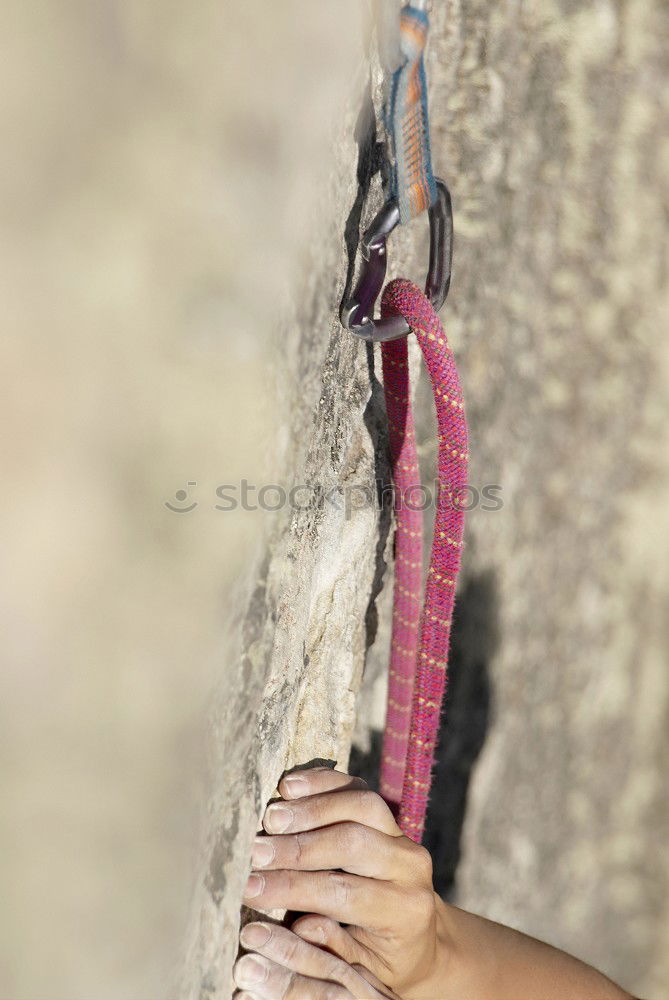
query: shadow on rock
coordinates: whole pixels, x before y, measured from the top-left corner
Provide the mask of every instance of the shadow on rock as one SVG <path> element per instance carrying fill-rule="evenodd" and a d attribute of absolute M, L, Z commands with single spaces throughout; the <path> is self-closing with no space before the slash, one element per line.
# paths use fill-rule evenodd
<path fill-rule="evenodd" d="M 498 645 L 499 637 L 497 590 L 494 573 L 488 572 L 467 578 L 457 600 L 454 616 L 449 659 L 449 680 L 445 712 L 442 720 L 424 842 L 433 856 L 435 889 L 444 897 L 453 896 L 469 785 L 473 767 L 486 739 L 490 718 L 492 696 L 489 675 L 489 663 Z M 371 736 L 371 750 L 362 754 L 355 746 L 351 752 L 350 772 L 364 778 L 373 788 L 378 788 L 382 733 L 374 732 Z"/>

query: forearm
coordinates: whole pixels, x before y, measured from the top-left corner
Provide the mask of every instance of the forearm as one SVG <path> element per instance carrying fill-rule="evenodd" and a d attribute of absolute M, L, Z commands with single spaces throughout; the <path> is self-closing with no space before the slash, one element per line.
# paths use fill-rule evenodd
<path fill-rule="evenodd" d="M 437 904 L 438 920 L 438 955 L 434 969 L 406 993 L 406 1000 L 476 1000 L 572 1000 L 631 1000 L 631 996 L 600 973 L 579 960 L 522 933 L 446 904 L 439 900 Z"/>
<path fill-rule="evenodd" d="M 281 799 L 269 805 L 262 820 L 267 836 L 259 837 L 254 845 L 251 874 L 245 892 L 245 903 L 263 912 L 280 908 L 302 913 L 289 931 L 255 923 L 246 929 L 244 944 L 264 960 L 259 968 L 250 955 L 239 960 L 238 986 L 254 988 L 242 995 L 278 1000 L 294 995 L 295 982 L 307 997 L 331 996 L 334 983 L 341 984 L 336 996 L 352 998 L 393 996 L 408 1000 L 633 1000 L 628 994 L 594 969 L 554 948 L 518 932 L 444 903 L 434 892 L 429 852 L 402 835 L 388 806 L 360 780 L 330 769 L 311 769 L 286 775 L 279 784 Z"/>

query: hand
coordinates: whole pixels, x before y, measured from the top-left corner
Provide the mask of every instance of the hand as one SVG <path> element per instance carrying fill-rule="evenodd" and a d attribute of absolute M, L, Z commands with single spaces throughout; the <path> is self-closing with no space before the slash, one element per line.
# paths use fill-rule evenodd
<path fill-rule="evenodd" d="M 240 935 L 242 945 L 255 953 L 239 958 L 234 970 L 235 982 L 244 991 L 236 994 L 236 1000 L 400 1000 L 396 995 L 387 990 L 363 967 L 353 967 L 328 952 L 305 942 L 288 929 L 274 924 L 255 922 L 245 926 Z"/>
<path fill-rule="evenodd" d="M 308 911 L 293 923 L 292 932 L 277 927 L 262 948 L 248 938 L 256 932 L 246 929 L 241 941 L 261 953 L 267 974 L 261 989 L 254 986 L 251 995 L 266 1000 L 279 1000 L 389 996 L 391 988 L 405 1000 L 463 1000 L 509 1000 L 540 996 L 545 1000 L 630 1000 L 630 994 L 581 961 L 523 934 L 444 903 L 433 891 L 429 853 L 403 836 L 386 804 L 361 781 L 339 772 L 321 769 L 292 773 L 278 787 L 283 800 L 268 805 L 263 823 L 268 836 L 257 837 L 244 901 L 253 908 Z M 304 951 L 304 943 L 320 946 Z"/>
<path fill-rule="evenodd" d="M 330 769 L 316 769 L 288 774 L 278 786 L 283 800 L 269 805 L 262 823 L 269 836 L 257 838 L 253 853 L 253 872 L 248 881 L 244 900 L 249 907 L 265 910 L 277 908 L 312 912 L 294 922 L 292 930 L 300 938 L 326 949 L 350 966 L 361 966 L 406 999 L 430 995 L 427 985 L 449 954 L 446 909 L 432 888 L 432 867 L 429 852 L 402 835 L 387 805 L 360 780 Z"/>

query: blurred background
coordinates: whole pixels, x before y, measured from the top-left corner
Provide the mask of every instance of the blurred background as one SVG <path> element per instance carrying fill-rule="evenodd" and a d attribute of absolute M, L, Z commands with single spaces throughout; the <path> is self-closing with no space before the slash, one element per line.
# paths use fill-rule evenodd
<path fill-rule="evenodd" d="M 1 108 L 2 120 L 0 276 L 3 319 L 1 418 L 6 488 L 2 498 L 2 762 L 0 994 L 4 998 L 149 998 L 174 995 L 170 979 L 184 935 L 193 878 L 193 847 L 202 811 L 205 721 L 213 683 L 225 672 L 231 618 L 244 605 L 267 514 L 215 511 L 218 484 L 272 481 L 277 424 L 271 374 L 279 316 L 306 261 L 308 225 L 329 170 L 331 121 L 339 116 L 361 56 L 339 30 L 347 2 L 303 3 L 139 3 L 123 0 L 47 4 L 10 1 L 2 6 Z"/>
<path fill-rule="evenodd" d="M 1 14 L 0 294 L 4 319 L 1 409 L 5 485 L 2 497 L 1 851 L 0 994 L 7 999 L 221 997 L 230 995 L 215 925 L 203 924 L 201 843 L 206 830 L 224 828 L 232 787 L 211 796 L 212 691 L 235 713 L 246 697 L 237 681 L 248 595 L 268 561 L 277 591 L 298 572 L 275 540 L 307 533 L 281 512 L 215 509 L 220 484 L 278 482 L 303 456 L 345 478 L 352 449 L 338 451 L 319 425 L 319 395 L 346 383 L 342 409 L 374 477 L 374 456 L 383 446 L 378 374 L 361 346 L 343 338 L 335 317 L 346 274 L 344 227 L 369 186 L 362 222 L 381 198 L 372 156 L 380 130 L 381 70 L 370 13 L 394 15 L 397 4 L 345 0 L 180 4 L 101 0 L 43 4 L 7 0 Z M 539 935 L 595 963 L 641 995 L 669 998 L 669 682 L 667 669 L 669 569 L 669 371 L 666 230 L 669 213 L 669 13 L 663 0 L 548 0 L 500 5 L 435 1 L 428 60 L 435 168 L 450 184 L 456 212 L 456 269 L 445 317 L 465 384 L 472 439 L 472 482 L 501 486 L 502 510 L 471 512 L 453 652 L 453 678 L 429 833 L 441 890 L 460 904 Z M 328 693 L 334 733 L 341 699 L 359 686 L 354 765 L 373 775 L 387 654 L 389 567 L 363 581 L 378 623 L 350 647 Z M 225 835 L 235 847 L 232 881 L 206 901 L 236 921 L 253 817 L 289 759 L 277 750 L 248 783 L 249 815 Z M 315 551 L 323 567 L 338 553 L 342 578 L 361 569 L 346 545 L 388 552 L 388 526 L 369 516 L 353 541 L 336 531 Z M 251 725 L 233 744 L 214 726 L 216 749 L 235 771 L 272 737 Z M 394 256 L 410 278 L 422 276 L 425 236 L 420 223 L 396 237 Z M 352 612 L 340 587 L 331 605 L 307 601 L 314 581 L 304 577 L 305 609 L 292 631 Z M 418 389 L 424 473 L 429 481 L 435 468 L 429 395 L 423 382 Z M 286 666 L 273 649 L 257 673 L 278 691 Z M 308 712 L 301 719 L 303 745 L 315 736 Z M 346 748 L 354 722 L 345 722 L 337 739 Z M 287 728 L 296 693 L 284 690 Z"/>

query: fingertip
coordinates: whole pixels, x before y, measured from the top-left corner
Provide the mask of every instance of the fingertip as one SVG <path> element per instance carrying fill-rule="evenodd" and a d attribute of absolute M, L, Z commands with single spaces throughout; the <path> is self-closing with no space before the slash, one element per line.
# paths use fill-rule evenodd
<path fill-rule="evenodd" d="M 242 928 L 240 934 L 240 939 L 242 946 L 250 950 L 263 947 L 268 944 L 272 936 L 273 931 L 271 925 L 259 922 L 251 922 Z"/>
<path fill-rule="evenodd" d="M 282 778 L 278 786 L 279 792 L 284 799 L 294 799 L 303 797 L 309 794 L 310 784 L 307 772 L 294 772 Z"/>
<path fill-rule="evenodd" d="M 313 944 L 323 945 L 329 940 L 334 923 L 326 918 L 319 916 L 308 916 L 299 918 L 292 924 L 291 929 L 301 938 Z"/>
<path fill-rule="evenodd" d="M 320 925 L 314 925 L 303 928 L 296 932 L 303 939 L 311 943 L 319 945 L 324 945 L 327 940 L 327 936 L 322 926 Z"/>
<path fill-rule="evenodd" d="M 264 892 L 265 886 L 265 877 L 261 873 L 251 872 L 247 880 L 243 893 L 243 900 L 255 900 Z"/>
<path fill-rule="evenodd" d="M 317 767 L 304 770 L 296 770 L 284 776 L 279 783 L 278 789 L 281 796 L 286 799 L 294 799 L 346 788 L 368 788 L 366 782 L 361 778 L 353 777 L 346 772 L 325 767 Z"/>
<path fill-rule="evenodd" d="M 233 975 L 236 986 L 247 991 L 256 989 L 256 983 L 260 987 L 265 983 L 269 976 L 271 965 L 267 960 L 260 955 L 253 953 L 249 953 L 238 959 L 233 970 Z"/>
<path fill-rule="evenodd" d="M 294 813 L 292 809 L 284 804 L 280 801 L 271 803 L 267 806 L 263 818 L 263 827 L 267 834 L 278 834 L 285 833 L 289 828 L 294 819 Z"/>

